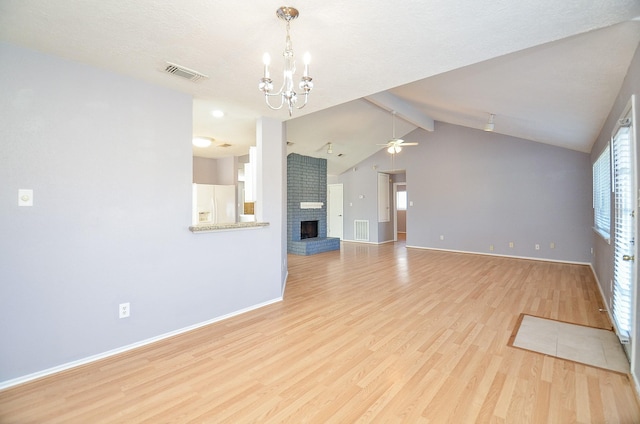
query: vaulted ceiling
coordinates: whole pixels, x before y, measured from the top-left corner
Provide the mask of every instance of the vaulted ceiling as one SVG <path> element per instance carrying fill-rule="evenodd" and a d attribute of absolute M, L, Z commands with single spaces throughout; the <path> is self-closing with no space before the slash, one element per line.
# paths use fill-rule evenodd
<path fill-rule="evenodd" d="M 262 54 L 271 52 L 274 83 L 278 85 L 279 56 L 284 47 L 285 25 L 274 14 L 282 4 L 263 1 L 197 0 L 182 2 L 84 0 L 80 1 L 6 0 L 0 1 L 0 40 L 46 52 L 191 94 L 194 99 L 194 134 L 216 139 L 208 149 L 193 148 L 196 155 L 212 158 L 244 154 L 255 141 L 255 122 L 260 115 L 286 121 L 290 152 L 327 158 L 329 174 L 338 174 L 375 152 L 392 136 L 391 110 L 397 111 L 396 135 L 403 136 L 418 127 L 432 131 L 434 120 L 481 129 L 491 113 L 495 114 L 495 132 L 586 152 L 590 151 L 617 94 L 640 39 L 640 3 L 636 0 L 523 0 L 518 2 L 469 0 L 410 0 L 393 3 L 377 0 L 307 0 L 287 5 L 298 8 L 301 16 L 291 23 L 291 39 L 298 58 L 307 50 L 313 55 L 310 72 L 315 84 L 308 106 L 289 117 L 285 110 L 273 111 L 267 108 L 256 84 L 262 75 Z M 179 64 L 208 76 L 194 82 L 164 72 L 167 62 Z M 223 119 L 210 116 L 213 108 L 225 111 Z M 333 154 L 325 152 L 331 141 Z"/>

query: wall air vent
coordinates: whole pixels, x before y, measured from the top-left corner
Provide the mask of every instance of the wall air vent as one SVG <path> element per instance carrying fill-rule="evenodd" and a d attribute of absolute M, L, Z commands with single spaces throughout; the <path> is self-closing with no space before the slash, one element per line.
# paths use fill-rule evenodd
<path fill-rule="evenodd" d="M 166 66 L 164 70 L 166 72 L 189 80 L 194 82 L 198 81 L 202 79 L 209 78 L 208 76 L 198 72 L 176 64 L 168 62 L 166 62 Z"/>
<path fill-rule="evenodd" d="M 369 220 L 354 220 L 354 241 L 369 241 Z"/>

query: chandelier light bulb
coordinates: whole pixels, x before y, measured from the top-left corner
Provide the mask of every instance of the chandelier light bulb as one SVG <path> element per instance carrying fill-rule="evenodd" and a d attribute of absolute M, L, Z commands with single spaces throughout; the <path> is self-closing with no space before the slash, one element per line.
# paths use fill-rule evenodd
<path fill-rule="evenodd" d="M 269 72 L 268 68 L 270 64 L 271 59 L 269 53 L 264 53 L 263 57 L 264 69 L 264 78 L 269 78 Z"/>
<path fill-rule="evenodd" d="M 303 57 L 304 67 L 304 72 L 303 76 L 306 77 L 308 77 L 309 73 L 309 66 L 311 59 L 310 53 L 308 52 L 306 52 Z"/>

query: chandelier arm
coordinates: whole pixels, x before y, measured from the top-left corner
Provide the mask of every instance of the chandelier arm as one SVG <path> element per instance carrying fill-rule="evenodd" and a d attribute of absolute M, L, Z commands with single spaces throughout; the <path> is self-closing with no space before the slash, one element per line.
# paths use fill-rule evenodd
<path fill-rule="evenodd" d="M 296 106 L 296 109 L 300 109 L 304 108 L 307 104 L 309 95 L 309 92 L 305 92 L 307 93 L 302 93 L 302 96 L 304 96 L 304 103 L 300 106 Z"/>
<path fill-rule="evenodd" d="M 284 101 L 284 97 L 280 96 L 281 97 L 281 101 L 279 106 L 276 107 L 272 106 L 269 100 L 269 97 L 273 97 L 277 96 L 277 94 L 273 94 L 265 93 L 265 102 L 270 109 L 275 110 L 280 110 L 283 106 L 285 102 Z"/>

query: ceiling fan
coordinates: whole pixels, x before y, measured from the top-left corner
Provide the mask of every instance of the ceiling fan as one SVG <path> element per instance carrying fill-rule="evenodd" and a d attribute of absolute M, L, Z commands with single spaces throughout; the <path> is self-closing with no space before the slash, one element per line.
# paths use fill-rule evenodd
<path fill-rule="evenodd" d="M 395 131 L 395 121 L 396 111 L 392 111 L 392 137 L 387 143 L 383 144 L 377 144 L 380 146 L 386 146 L 388 153 L 392 154 L 392 155 L 400 152 L 404 146 L 414 146 L 419 144 L 416 142 L 412 142 L 406 143 L 402 138 L 396 138 Z"/>

